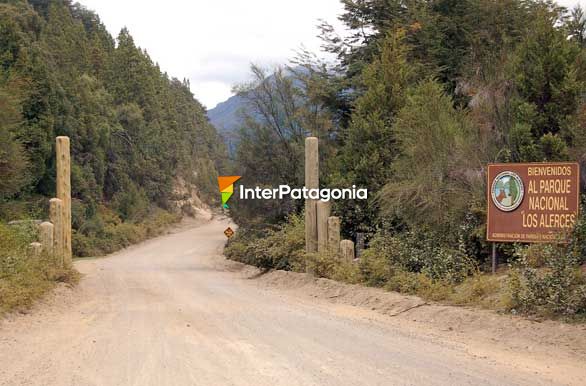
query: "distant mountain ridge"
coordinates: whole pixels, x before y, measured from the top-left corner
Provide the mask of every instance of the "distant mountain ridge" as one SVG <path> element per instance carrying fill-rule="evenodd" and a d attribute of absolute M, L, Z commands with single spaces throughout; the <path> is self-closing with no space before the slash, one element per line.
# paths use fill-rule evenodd
<path fill-rule="evenodd" d="M 243 114 L 240 113 L 245 112 L 248 116 L 256 117 L 259 122 L 263 119 L 253 109 L 249 104 L 245 96 L 235 95 L 222 102 L 212 109 L 207 111 L 207 115 L 211 124 L 215 127 L 218 132 L 223 138 L 228 148 L 229 154 L 234 154 L 239 140 L 239 131 L 243 123 Z M 293 78 L 293 84 L 298 87 L 302 87 L 302 83 Z M 294 77 L 293 72 L 286 70 L 287 77 Z M 293 71 L 299 71 L 303 73 L 304 69 L 300 67 L 295 67 Z M 268 77 L 269 82 L 274 81 L 275 75 L 273 74 Z"/>
<path fill-rule="evenodd" d="M 230 153 L 233 154 L 238 141 L 238 132 L 243 122 L 242 114 L 239 113 L 243 110 L 246 111 L 249 107 L 245 98 L 238 95 L 234 95 L 207 112 L 207 115 L 212 125 L 216 128 L 218 132 L 223 138 L 227 146 Z"/>

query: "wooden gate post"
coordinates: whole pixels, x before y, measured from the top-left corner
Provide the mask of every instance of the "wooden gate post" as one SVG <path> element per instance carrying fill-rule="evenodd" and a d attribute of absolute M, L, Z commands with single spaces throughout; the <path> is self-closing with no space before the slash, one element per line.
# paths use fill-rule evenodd
<path fill-rule="evenodd" d="M 308 189 L 319 189 L 319 163 L 318 142 L 318 138 L 314 137 L 309 137 L 305 139 L 305 187 Z M 311 253 L 316 252 L 318 248 L 317 212 L 317 200 L 307 199 L 305 205 L 305 228 L 306 252 Z"/>
<path fill-rule="evenodd" d="M 59 266 L 63 266 L 64 246 L 63 223 L 63 216 L 62 201 L 57 198 L 52 198 L 50 201 L 50 220 L 53 225 L 53 252 L 59 264 Z"/>
<path fill-rule="evenodd" d="M 50 222 L 44 222 L 40 224 L 40 239 L 43 253 L 47 254 L 52 257 L 54 248 L 54 225 Z"/>
<path fill-rule="evenodd" d="M 350 240 L 342 240 L 340 243 L 340 247 L 342 258 L 344 261 L 351 262 L 354 260 L 355 256 L 354 242 Z"/>
<path fill-rule="evenodd" d="M 321 201 L 321 200 L 317 202 L 317 219 L 318 241 L 318 252 L 323 253 L 327 252 L 328 246 L 328 219 L 330 215 L 331 211 L 331 205 L 329 201 Z"/>
<path fill-rule="evenodd" d="M 62 223 L 63 245 L 63 258 L 66 265 L 71 264 L 72 255 L 71 232 L 71 184 L 70 145 L 70 141 L 69 137 L 63 136 L 59 136 L 56 140 L 57 164 L 57 196 L 62 202 L 63 219 Z"/>
<path fill-rule="evenodd" d="M 328 246 L 329 252 L 335 254 L 339 254 L 340 250 L 340 218 L 338 217 L 332 216 L 328 218 Z"/>

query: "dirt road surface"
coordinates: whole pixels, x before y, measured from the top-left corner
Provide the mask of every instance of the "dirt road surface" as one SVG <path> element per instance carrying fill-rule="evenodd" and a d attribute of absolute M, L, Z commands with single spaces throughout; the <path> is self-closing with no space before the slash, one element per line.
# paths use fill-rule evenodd
<path fill-rule="evenodd" d="M 221 257 L 227 219 L 216 219 L 196 227 L 190 226 L 102 259 L 80 260 L 75 265 L 84 275 L 78 288 L 62 291 L 26 315 L 10 316 L 0 324 L 0 385 L 207 385 L 371 385 L 527 385 L 586 384 L 586 365 L 578 358 L 567 357 L 567 352 L 552 345 L 548 356 L 526 355 L 496 343 L 490 347 L 462 334 L 453 341 L 439 330 L 419 328 L 405 319 L 392 318 L 364 308 L 337 304 L 265 285 L 235 269 Z"/>

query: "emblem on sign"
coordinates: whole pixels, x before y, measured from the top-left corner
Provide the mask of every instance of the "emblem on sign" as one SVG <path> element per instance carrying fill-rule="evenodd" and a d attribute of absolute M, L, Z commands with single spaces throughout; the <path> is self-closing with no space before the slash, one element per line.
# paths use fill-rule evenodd
<path fill-rule="evenodd" d="M 509 171 L 504 171 L 497 175 L 492 182 L 491 193 L 492 200 L 496 207 L 502 211 L 506 212 L 510 212 L 519 207 L 523 200 L 524 194 L 524 187 L 522 179 L 516 173 Z"/>
<path fill-rule="evenodd" d="M 227 238 L 232 238 L 230 237 L 234 236 L 235 232 L 229 227 L 224 231 L 224 233 Z"/>

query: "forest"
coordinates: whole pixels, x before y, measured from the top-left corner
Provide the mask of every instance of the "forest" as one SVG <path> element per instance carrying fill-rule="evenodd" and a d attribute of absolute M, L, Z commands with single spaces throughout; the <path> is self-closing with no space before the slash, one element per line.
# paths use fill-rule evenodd
<path fill-rule="evenodd" d="M 176 186 L 191 186 L 203 201 L 216 202 L 216 179 L 223 157 L 224 147 L 213 126 L 208 122 L 204 107 L 192 96 L 188 81 L 175 79 L 163 72 L 144 50 L 137 46 L 126 28 L 114 39 L 94 12 L 68 0 L 2 0 L 0 4 L 0 296 L 2 305 L 9 307 L 11 294 L 16 294 L 13 301 L 27 301 L 27 293 L 41 292 L 48 279 L 64 273 L 47 273 L 47 267 L 31 267 L 32 260 L 13 258 L 26 255 L 25 246 L 36 237 L 27 220 L 48 219 L 48 199 L 55 196 L 55 136 L 69 136 L 72 144 L 72 196 L 73 254 L 78 257 L 103 255 L 153 236 L 178 219 L 187 208 L 177 208 L 176 203 L 183 199 Z M 9 221 L 23 221 L 20 226 L 7 226 Z M 37 283 L 35 290 L 29 282 Z"/>
<path fill-rule="evenodd" d="M 311 135 L 320 139 L 320 186 L 325 187 L 368 187 L 370 200 L 341 200 L 333 203 L 333 213 L 341 218 L 343 236 L 355 240 L 357 232 L 365 235 L 367 248 L 358 262 L 349 264 L 326 254 L 304 254 L 303 202 L 235 201 L 231 214 L 242 227 L 225 251 L 231 258 L 268 269 L 273 268 L 313 272 L 319 276 L 417 295 L 433 300 L 543 316 L 584 317 L 586 313 L 586 224 L 582 213 L 567 244 L 498 244 L 499 274 L 489 276 L 491 246 L 486 240 L 486 164 L 500 162 L 578 161 L 584 167 L 586 153 L 586 18 L 581 8 L 566 9 L 551 1 L 525 0 L 342 0 L 345 11 L 339 18 L 351 33 L 340 36 L 326 20 L 320 26 L 323 49 L 337 57 L 333 63 L 301 49 L 290 65 L 273 69 L 252 65 L 250 82 L 237 86 L 235 91 L 248 101 L 233 162 L 234 171 L 247 186 L 303 186 L 303 158 L 304 138 Z"/>
<path fill-rule="evenodd" d="M 99 236 L 111 221 L 142 222 L 157 208 L 171 209 L 174 179 L 182 178 L 198 186 L 202 194 L 210 196 L 215 192 L 216 161 L 223 148 L 213 127 L 207 123 L 204 108 L 193 98 L 187 82 L 175 79 L 162 72 L 145 51 L 135 45 L 128 31 L 123 29 L 116 40 L 110 36 L 96 14 L 68 1 L 5 1 L 0 4 L 1 37 L 0 48 L 1 147 L 2 152 L 0 217 L 4 220 L 17 220 L 24 217 L 42 218 L 46 210 L 46 198 L 55 195 L 55 173 L 54 140 L 57 135 L 69 135 L 72 143 L 72 182 L 74 202 L 74 227 L 78 232 L 77 255 L 84 255 L 84 237 Z"/>

